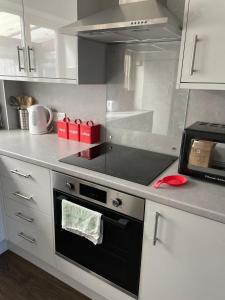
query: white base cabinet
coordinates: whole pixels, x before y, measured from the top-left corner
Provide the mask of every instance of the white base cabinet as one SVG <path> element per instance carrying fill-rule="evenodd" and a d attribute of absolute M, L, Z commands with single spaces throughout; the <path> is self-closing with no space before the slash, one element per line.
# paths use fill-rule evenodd
<path fill-rule="evenodd" d="M 55 266 L 54 249 L 54 237 L 52 211 L 52 195 L 50 177 L 50 172 L 48 169 L 41 167 L 15 159 L 9 157 L 1 156 L 0 161 L 0 176 L 4 201 L 4 209 L 6 233 L 6 237 L 8 241 L 52 266 Z"/>
<path fill-rule="evenodd" d="M 143 249 L 142 265 L 139 300 L 206 300 L 220 300 L 224 299 L 225 291 L 225 224 L 219 223 L 166 206 L 147 201 L 146 208 Z M 158 213 L 158 225 L 155 219 Z M 157 238 L 154 246 L 154 236 Z"/>

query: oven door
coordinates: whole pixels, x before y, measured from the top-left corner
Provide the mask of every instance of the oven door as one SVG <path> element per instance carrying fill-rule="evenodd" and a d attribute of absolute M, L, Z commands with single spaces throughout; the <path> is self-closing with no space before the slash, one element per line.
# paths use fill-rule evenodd
<path fill-rule="evenodd" d="M 129 292 L 134 295 L 138 296 L 140 269 L 143 231 L 143 222 L 139 220 L 132 218 L 96 204 L 64 193 L 54 189 L 54 203 L 55 225 L 55 241 L 56 253 L 93 272 L 121 288 Z M 88 240 L 75 234 L 62 229 L 61 224 L 62 211 L 61 204 L 63 199 L 82 206 L 92 210 L 97 211 L 103 215 L 103 240 L 102 244 L 96 246 Z"/>

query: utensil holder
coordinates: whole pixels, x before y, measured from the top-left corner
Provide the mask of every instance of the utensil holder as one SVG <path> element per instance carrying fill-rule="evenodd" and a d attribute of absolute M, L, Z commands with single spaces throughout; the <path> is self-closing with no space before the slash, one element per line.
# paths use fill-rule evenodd
<path fill-rule="evenodd" d="M 20 128 L 23 130 L 29 130 L 29 114 L 27 109 L 20 109 L 18 110 L 19 114 L 19 118 Z"/>

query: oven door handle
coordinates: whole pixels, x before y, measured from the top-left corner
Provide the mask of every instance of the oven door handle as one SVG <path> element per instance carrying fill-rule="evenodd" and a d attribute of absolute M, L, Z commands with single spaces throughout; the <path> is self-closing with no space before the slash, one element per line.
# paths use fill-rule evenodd
<path fill-rule="evenodd" d="M 102 216 L 102 220 L 116 226 L 122 228 L 120 229 L 125 229 L 127 226 L 129 222 L 129 220 L 121 218 L 117 220 L 115 220 L 111 218 L 104 216 Z"/>

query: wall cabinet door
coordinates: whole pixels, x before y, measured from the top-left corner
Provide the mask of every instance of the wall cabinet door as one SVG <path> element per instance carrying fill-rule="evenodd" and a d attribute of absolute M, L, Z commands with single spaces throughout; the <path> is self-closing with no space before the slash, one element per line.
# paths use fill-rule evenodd
<path fill-rule="evenodd" d="M 224 89 L 225 80 L 225 61 L 224 57 L 225 47 L 225 43 L 223 38 L 225 22 L 224 20 L 225 2 L 224 0 L 205 1 L 203 0 L 185 0 L 187 1 L 185 13 L 186 17 L 185 19 L 183 39 L 182 44 L 180 69 L 180 83 L 192 83 L 197 85 L 195 86 L 188 85 L 191 88 L 204 88 L 203 84 L 205 84 L 205 88 Z"/>
<path fill-rule="evenodd" d="M 225 290 L 225 224 L 218 223 L 207 219 L 148 201 L 146 207 L 143 248 L 143 253 L 141 274 L 140 291 L 139 300 L 147 300 L 151 299 L 156 300 L 213 300 L 224 300 Z M 154 233 L 156 233 L 157 239 L 154 246 Z M 157 212 L 158 214 L 158 225 L 156 221 Z"/>
<path fill-rule="evenodd" d="M 15 76 L 19 77 L 22 76 L 26 76 L 26 64 L 24 56 L 25 55 L 24 50 L 25 45 L 24 38 L 23 15 L 23 9 L 22 0 L 0 0 L 0 75 L 9 76 Z"/>
<path fill-rule="evenodd" d="M 77 4 L 75 0 L 68 0 L 64 1 L 60 0 L 23 0 L 24 6 L 24 17 L 27 46 L 26 44 L 29 77 L 65 79 L 77 79 L 77 42 L 76 37 L 59 34 L 57 31 L 62 27 L 76 21 L 77 9 Z"/>

